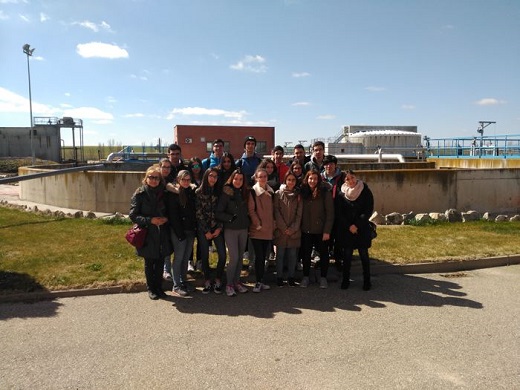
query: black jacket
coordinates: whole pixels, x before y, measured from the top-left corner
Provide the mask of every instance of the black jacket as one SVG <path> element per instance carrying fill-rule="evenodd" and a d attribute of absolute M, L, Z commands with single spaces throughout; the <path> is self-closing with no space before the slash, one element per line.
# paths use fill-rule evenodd
<path fill-rule="evenodd" d="M 174 185 L 172 191 L 167 199 L 167 203 L 168 217 L 170 225 L 178 239 L 182 241 L 186 238 L 186 231 L 196 231 L 197 224 L 196 217 L 196 207 L 194 185 L 182 190 L 186 198 L 186 202 L 184 204 L 181 200 L 180 190 L 178 185 Z"/>
<path fill-rule="evenodd" d="M 148 230 L 144 246 L 136 251 L 138 255 L 145 258 L 163 258 L 171 254 L 173 250 L 170 238 L 170 228 L 168 223 L 158 227 L 151 223 L 152 217 L 163 217 L 167 215 L 166 208 L 166 198 L 169 197 L 161 184 L 156 190 L 144 185 L 136 190 L 131 199 L 131 203 L 129 216 L 132 221 L 142 227 L 146 227 Z"/>
<path fill-rule="evenodd" d="M 343 192 L 339 191 L 336 196 L 335 201 L 335 239 L 337 243 L 344 247 L 357 249 L 360 248 L 371 248 L 371 240 L 369 224 L 369 219 L 373 213 L 374 205 L 373 194 L 365 182 L 364 187 L 357 199 L 353 201 L 348 200 Z M 349 230 L 350 225 L 356 225 L 358 229 L 358 234 L 352 234 Z"/>

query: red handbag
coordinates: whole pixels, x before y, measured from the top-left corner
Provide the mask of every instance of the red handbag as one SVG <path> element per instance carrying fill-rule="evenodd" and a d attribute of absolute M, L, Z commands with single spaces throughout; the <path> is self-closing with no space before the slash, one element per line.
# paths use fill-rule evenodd
<path fill-rule="evenodd" d="M 147 233 L 147 228 L 134 224 L 130 229 L 126 232 L 125 237 L 128 242 L 137 249 L 141 249 L 144 245 Z"/>

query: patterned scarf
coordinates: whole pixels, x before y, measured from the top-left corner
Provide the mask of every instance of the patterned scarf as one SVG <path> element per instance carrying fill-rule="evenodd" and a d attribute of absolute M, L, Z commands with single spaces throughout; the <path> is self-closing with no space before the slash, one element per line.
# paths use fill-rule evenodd
<path fill-rule="evenodd" d="M 354 187 L 349 187 L 347 183 L 344 183 L 341 188 L 341 190 L 345 195 L 347 199 L 351 201 L 355 201 L 359 196 L 364 188 L 364 183 L 360 180 L 358 179 Z"/>

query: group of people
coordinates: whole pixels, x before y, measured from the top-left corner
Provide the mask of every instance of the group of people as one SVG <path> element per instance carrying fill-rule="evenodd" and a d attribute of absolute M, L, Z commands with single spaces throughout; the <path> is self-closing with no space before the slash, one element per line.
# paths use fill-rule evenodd
<path fill-rule="evenodd" d="M 338 262 L 342 261 L 342 289 L 349 289 L 351 264 L 354 249 L 358 250 L 363 270 L 363 290 L 371 289 L 369 254 L 371 243 L 369 219 L 373 211 L 373 196 L 368 186 L 351 170 L 341 171 L 334 155 L 324 155 L 325 145 L 319 140 L 312 145 L 312 156 L 306 156 L 304 146 L 294 146 L 294 155 L 289 162 L 284 162 L 284 149 L 278 145 L 272 150 L 272 158 L 262 158 L 255 153 L 256 139 L 250 136 L 245 139 L 243 156 L 235 160 L 232 155 L 224 151 L 224 143 L 220 138 L 214 141 L 212 155 L 202 160 L 193 156 L 185 165 L 179 144 L 171 144 L 168 149 L 168 157 L 148 168 L 141 185 L 132 196 L 129 217 L 135 223 L 148 229 L 145 244 L 136 253 L 143 258 L 147 289 L 151 300 L 167 296 L 162 287 L 163 278 L 173 280 L 173 295 L 183 297 L 189 295 L 194 289 L 187 281 L 188 266 L 197 241 L 195 254 L 200 261 L 204 280 L 203 293 L 224 293 L 231 297 L 250 290 L 241 280 L 244 252 L 254 253 L 255 282 L 253 292 L 258 293 L 271 288 L 264 280 L 265 269 L 264 260 L 274 251 L 276 262 L 276 282 L 278 286 L 309 287 L 313 252 L 319 253 L 319 288 L 328 288 L 327 275 L 331 255 Z M 209 258 L 210 248 L 215 248 L 217 262 L 215 271 L 210 265 Z M 299 260 L 303 267 L 303 276 L 298 285 L 295 275 Z"/>

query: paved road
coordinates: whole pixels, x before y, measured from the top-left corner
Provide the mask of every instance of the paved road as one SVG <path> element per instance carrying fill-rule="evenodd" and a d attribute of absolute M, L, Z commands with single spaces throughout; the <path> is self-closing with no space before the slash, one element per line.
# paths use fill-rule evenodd
<path fill-rule="evenodd" d="M 66 298 L 29 304 L 24 303 L 0 304 L 0 389 L 7 389 L 268 389 L 520 389 L 520 265 L 467 272 L 459 277 L 446 277 L 438 274 L 408 275 L 382 275 L 374 279 L 374 290 L 363 292 L 359 281 L 354 281 L 350 290 L 342 291 L 332 282 L 328 290 L 289 288 L 275 289 L 257 294 L 250 293 L 233 298 L 197 293 L 190 299 L 172 298 L 161 301 L 150 301 L 145 293 Z"/>

